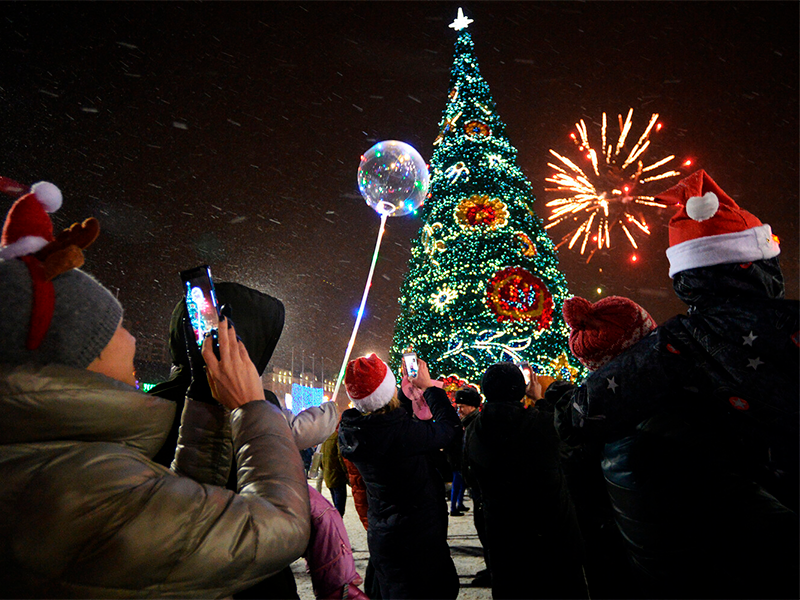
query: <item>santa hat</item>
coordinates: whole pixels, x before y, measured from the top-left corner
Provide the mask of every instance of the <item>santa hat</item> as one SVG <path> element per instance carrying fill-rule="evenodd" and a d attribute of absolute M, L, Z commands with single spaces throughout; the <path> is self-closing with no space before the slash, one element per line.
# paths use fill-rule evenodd
<path fill-rule="evenodd" d="M 5 259 L 17 258 L 35 253 L 54 240 L 53 227 L 49 214 L 58 210 L 62 203 L 62 194 L 56 186 L 47 182 L 39 182 L 31 187 L 29 192 L 18 199 L 12 206 L 7 215 L 0 240 L 0 258 Z M 3 191 L 24 191 L 25 187 L 3 177 L 0 187 Z"/>
<path fill-rule="evenodd" d="M 779 245 L 769 225 L 763 223 L 755 216 L 739 207 L 703 170 L 699 170 L 668 190 L 656 196 L 661 202 L 680 205 L 680 211 L 671 218 L 669 225 L 670 248 L 666 251 L 670 266 L 670 278 L 680 271 L 719 264 L 742 263 L 771 258 L 780 254 Z"/>
<path fill-rule="evenodd" d="M 645 309 L 629 299 L 617 296 L 610 296 L 593 303 L 581 297 L 568 298 L 564 303 L 562 311 L 566 322 L 570 328 L 569 347 L 575 357 L 590 370 L 595 371 L 650 333 L 657 325 Z"/>
<path fill-rule="evenodd" d="M 344 382 L 347 395 L 359 411 L 363 413 L 372 412 L 381 408 L 389 403 L 396 393 L 396 380 L 394 375 L 387 365 L 374 353 L 367 357 L 361 357 L 349 362 L 345 372 Z"/>

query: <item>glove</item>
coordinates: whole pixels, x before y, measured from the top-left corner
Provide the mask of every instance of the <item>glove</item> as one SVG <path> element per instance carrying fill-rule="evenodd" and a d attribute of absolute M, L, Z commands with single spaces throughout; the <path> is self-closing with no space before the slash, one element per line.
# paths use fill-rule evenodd
<path fill-rule="evenodd" d="M 432 419 L 432 413 L 429 406 L 424 398 L 422 390 L 413 385 L 407 376 L 404 376 L 401 381 L 401 388 L 404 394 L 408 397 L 412 404 L 412 408 L 414 415 L 420 420 L 428 420 Z"/>

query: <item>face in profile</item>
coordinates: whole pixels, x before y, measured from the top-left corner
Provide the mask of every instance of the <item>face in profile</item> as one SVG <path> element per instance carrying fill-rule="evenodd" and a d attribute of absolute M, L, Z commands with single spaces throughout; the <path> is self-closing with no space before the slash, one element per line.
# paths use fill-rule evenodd
<path fill-rule="evenodd" d="M 478 408 L 468 405 L 464 404 L 456 404 L 457 411 L 459 418 L 463 419 L 470 414 Z"/>
<path fill-rule="evenodd" d="M 87 369 L 107 376 L 132 386 L 137 385 L 134 370 L 134 359 L 136 344 L 135 337 L 120 324 L 111 339 L 100 355 L 89 365 Z"/>

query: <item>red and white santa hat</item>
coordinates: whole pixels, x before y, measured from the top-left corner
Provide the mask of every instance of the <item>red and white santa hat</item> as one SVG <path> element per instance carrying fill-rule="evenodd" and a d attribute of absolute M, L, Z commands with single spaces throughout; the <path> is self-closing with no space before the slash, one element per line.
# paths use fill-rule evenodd
<path fill-rule="evenodd" d="M 7 215 L 0 240 L 0 259 L 10 259 L 33 254 L 54 240 L 52 222 L 48 213 L 56 212 L 62 206 L 62 194 L 54 184 L 47 182 L 39 182 L 13 204 Z M 25 187 L 5 178 L 0 178 L 0 190 L 10 192 L 26 191 Z"/>
<path fill-rule="evenodd" d="M 655 198 L 667 204 L 680 205 L 680 210 L 670 219 L 669 234 L 670 247 L 667 251 L 670 267 L 670 277 L 681 271 L 706 266 L 744 262 L 775 257 L 780 253 L 779 245 L 769 225 L 763 223 L 755 216 L 739 207 L 703 170 L 699 170 Z"/>
<path fill-rule="evenodd" d="M 349 362 L 346 369 L 344 380 L 346 392 L 348 396 L 358 410 L 363 413 L 372 412 L 388 404 L 396 393 L 396 379 L 390 368 L 374 353 L 367 357 L 360 357 Z"/>

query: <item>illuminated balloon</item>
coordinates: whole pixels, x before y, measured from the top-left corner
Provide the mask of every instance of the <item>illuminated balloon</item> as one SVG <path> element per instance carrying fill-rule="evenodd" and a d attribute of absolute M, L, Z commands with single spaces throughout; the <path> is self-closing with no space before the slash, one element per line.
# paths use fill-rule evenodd
<path fill-rule="evenodd" d="M 425 161 L 413 147 L 400 141 L 382 141 L 370 148 L 362 157 L 357 176 L 359 189 L 367 204 L 381 215 L 394 216 L 402 216 L 414 212 L 423 204 L 428 191 L 429 173 Z"/>

